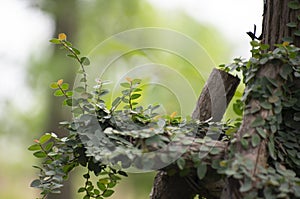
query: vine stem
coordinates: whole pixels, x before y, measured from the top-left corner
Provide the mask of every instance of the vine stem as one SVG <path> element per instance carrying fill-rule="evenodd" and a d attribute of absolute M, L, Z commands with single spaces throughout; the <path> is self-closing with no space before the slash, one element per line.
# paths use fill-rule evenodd
<path fill-rule="evenodd" d="M 79 63 L 81 67 L 83 74 L 85 82 L 84 85 L 84 89 L 86 93 L 87 91 L 87 82 L 86 84 L 87 79 L 87 75 L 83 64 L 81 60 L 78 56 L 76 52 L 63 40 L 61 40 L 61 44 L 68 50 L 69 50 Z"/>

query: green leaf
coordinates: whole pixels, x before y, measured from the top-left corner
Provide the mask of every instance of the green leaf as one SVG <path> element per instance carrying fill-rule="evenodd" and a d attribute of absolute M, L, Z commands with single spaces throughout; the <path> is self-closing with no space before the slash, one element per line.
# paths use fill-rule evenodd
<path fill-rule="evenodd" d="M 259 62 L 262 66 L 263 65 L 268 62 L 268 58 L 266 57 L 265 57 L 261 59 L 260 58 Z"/>
<path fill-rule="evenodd" d="M 254 127 L 264 126 L 265 125 L 265 121 L 261 116 L 257 116 L 253 122 L 251 123 L 251 127 L 255 128 Z"/>
<path fill-rule="evenodd" d="M 90 65 L 90 60 L 86 57 L 82 57 L 80 60 L 81 63 L 86 66 Z"/>
<path fill-rule="evenodd" d="M 39 179 L 35 179 L 37 180 L 32 181 L 30 185 L 30 187 L 39 187 L 41 185 L 41 181 Z"/>
<path fill-rule="evenodd" d="M 63 96 L 64 95 L 62 91 L 61 90 L 57 90 L 54 92 L 54 96 Z"/>
<path fill-rule="evenodd" d="M 113 190 L 107 189 L 107 191 L 106 189 L 102 195 L 104 197 L 109 197 L 115 192 Z"/>
<path fill-rule="evenodd" d="M 128 174 L 126 172 L 119 170 L 121 171 L 116 172 L 119 174 L 123 176 L 128 177 Z"/>
<path fill-rule="evenodd" d="M 85 91 L 84 87 L 80 86 L 78 88 L 77 86 L 74 90 L 79 93 L 81 93 Z"/>
<path fill-rule="evenodd" d="M 54 142 L 49 142 L 45 147 L 44 149 L 47 151 L 49 151 L 51 148 L 52 150 L 52 148 L 54 144 Z"/>
<path fill-rule="evenodd" d="M 286 80 L 287 80 L 288 75 L 292 73 L 293 71 L 293 69 L 291 65 L 287 64 L 286 64 L 281 68 L 280 75 L 280 76 Z"/>
<path fill-rule="evenodd" d="M 245 192 L 249 191 L 252 187 L 252 183 L 251 179 L 247 178 L 246 178 L 239 190 L 241 192 Z"/>
<path fill-rule="evenodd" d="M 42 135 L 39 140 L 39 143 L 42 144 L 43 144 L 50 140 L 52 136 L 50 135 L 52 134 L 44 134 L 46 135 Z"/>
<path fill-rule="evenodd" d="M 179 169 L 182 170 L 184 169 L 186 163 L 184 158 L 179 158 L 176 162 Z"/>
<path fill-rule="evenodd" d="M 50 88 L 55 89 L 59 88 L 58 87 L 58 86 L 57 82 L 54 82 L 50 84 Z"/>
<path fill-rule="evenodd" d="M 133 79 L 132 82 L 133 85 L 138 84 L 142 83 L 141 82 L 141 79 Z"/>
<path fill-rule="evenodd" d="M 107 186 L 108 188 L 112 188 L 116 186 L 117 183 L 115 181 L 111 181 Z"/>
<path fill-rule="evenodd" d="M 268 110 L 272 109 L 272 104 L 271 104 L 267 101 L 262 102 L 260 103 L 261 107 L 265 108 L 263 109 L 268 109 Z"/>
<path fill-rule="evenodd" d="M 80 51 L 77 49 L 73 47 L 70 48 L 76 53 L 74 54 L 80 55 Z"/>
<path fill-rule="evenodd" d="M 42 151 L 38 151 L 33 154 L 33 155 L 38 158 L 43 158 L 47 157 L 46 153 Z"/>
<path fill-rule="evenodd" d="M 130 88 L 131 86 L 129 83 L 125 82 L 124 82 L 120 84 L 122 87 L 126 88 Z"/>
<path fill-rule="evenodd" d="M 84 187 L 80 187 L 78 190 L 78 193 L 85 192 L 85 188 Z"/>
<path fill-rule="evenodd" d="M 102 182 L 97 182 L 97 186 L 101 191 L 105 191 L 106 189 L 106 188 L 105 184 L 101 183 Z"/>
<path fill-rule="evenodd" d="M 296 30 L 295 32 L 294 30 L 294 35 L 296 36 L 300 36 L 300 30 Z"/>
<path fill-rule="evenodd" d="M 65 99 L 63 103 L 65 105 L 70 106 L 74 105 L 72 103 L 72 99 L 70 98 L 66 99 Z"/>
<path fill-rule="evenodd" d="M 262 50 L 266 50 L 270 48 L 271 47 L 267 44 L 261 44 L 260 49 Z"/>
<path fill-rule="evenodd" d="M 300 112 L 296 112 L 298 113 L 295 113 L 293 119 L 296 121 L 300 121 Z"/>
<path fill-rule="evenodd" d="M 76 56 L 72 54 L 68 54 L 67 56 L 77 60 L 77 57 Z"/>
<path fill-rule="evenodd" d="M 207 170 L 207 165 L 205 164 L 200 164 L 197 168 L 197 175 L 200 180 L 204 178 L 206 174 Z"/>
<path fill-rule="evenodd" d="M 245 139 L 243 138 L 239 141 L 241 141 L 241 144 L 244 149 L 248 149 L 248 145 L 249 145 L 248 141 Z"/>
<path fill-rule="evenodd" d="M 34 144 L 28 147 L 29 152 L 30 151 L 34 151 L 41 150 L 41 146 L 38 144 Z"/>
<path fill-rule="evenodd" d="M 73 92 L 71 91 L 67 91 L 66 94 L 68 97 L 72 97 L 73 96 Z"/>
<path fill-rule="evenodd" d="M 260 143 L 261 139 L 259 135 L 255 134 L 253 136 L 252 134 L 251 143 L 252 141 L 252 146 L 255 147 Z"/>
<path fill-rule="evenodd" d="M 261 128 L 260 127 L 256 128 L 256 129 L 258 133 L 262 138 L 266 138 L 267 137 L 266 132 Z"/>
<path fill-rule="evenodd" d="M 86 195 L 82 198 L 85 199 L 90 199 L 90 196 L 88 195 Z"/>
<path fill-rule="evenodd" d="M 48 41 L 52 43 L 55 44 L 61 44 L 61 41 L 58 39 L 54 38 Z"/>
<path fill-rule="evenodd" d="M 271 157 L 275 160 L 277 159 L 276 155 L 275 154 L 275 149 L 274 142 L 273 141 L 269 141 L 268 144 L 268 150 Z"/>
<path fill-rule="evenodd" d="M 136 99 L 137 99 L 142 95 L 140 94 L 134 94 L 129 97 L 133 100 Z"/>
<path fill-rule="evenodd" d="M 61 85 L 61 89 L 64 90 L 68 90 L 69 88 L 69 84 L 68 83 L 64 83 Z"/>
<path fill-rule="evenodd" d="M 122 98 L 118 97 L 112 102 L 112 107 L 116 107 L 121 101 L 121 99 Z"/>
<path fill-rule="evenodd" d="M 287 23 L 287 26 L 291 28 L 293 28 L 297 27 L 297 22 L 289 22 L 291 23 Z"/>
<path fill-rule="evenodd" d="M 300 5 L 298 1 L 291 1 L 288 3 L 288 7 L 295 10 L 300 9 Z"/>

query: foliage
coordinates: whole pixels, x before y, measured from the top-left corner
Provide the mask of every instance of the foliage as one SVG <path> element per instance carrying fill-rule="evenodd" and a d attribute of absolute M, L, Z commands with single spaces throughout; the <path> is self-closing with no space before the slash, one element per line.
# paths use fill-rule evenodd
<path fill-rule="evenodd" d="M 123 176 L 127 176 L 125 169 L 132 168 L 143 170 L 156 169 L 163 165 L 168 167 L 167 171 L 171 176 L 178 169 L 183 176 L 195 169 L 199 179 L 206 178 L 208 167 L 215 169 L 220 175 L 241 180 L 240 192 L 245 193 L 248 198 L 300 197 L 299 161 L 300 147 L 299 137 L 300 93 L 294 82 L 300 75 L 300 49 L 286 42 L 277 46 L 274 51 L 267 51 L 269 46 L 252 40 L 252 57 L 247 61 L 239 58 L 234 60 L 233 64 L 220 66 L 226 71 L 242 71 L 244 77 L 243 81 L 247 86 L 242 99 L 235 102 L 234 110 L 239 116 L 250 114 L 254 115 L 263 110 L 268 112 L 266 119 L 258 115 L 251 125 L 256 130 L 254 134 L 245 134 L 239 141 L 234 137 L 241 123 L 241 119 L 228 123 L 214 123 L 209 121 L 201 122 L 183 118 L 174 114 L 163 116 L 154 113 L 160 105 L 150 105 L 146 108 L 138 105 L 142 92 L 140 79 L 126 78 L 127 82 L 120 83 L 123 88 L 122 95 L 117 97 L 109 107 L 102 98 L 108 91 L 105 86 L 109 81 L 97 80 L 92 92 L 88 92 L 87 78 L 85 67 L 89 65 L 89 58 L 80 56 L 80 51 L 72 46 L 66 39 L 66 35 L 59 35 L 58 39 L 51 39 L 52 43 L 60 45 L 70 53 L 68 56 L 76 60 L 80 64 L 81 85 L 73 89 L 74 93 L 69 90 L 69 85 L 60 80 L 51 84 L 55 96 L 61 96 L 65 98 L 63 104 L 71 108 L 75 118 L 71 121 L 59 123 L 70 131 L 69 136 L 60 139 L 53 133 L 46 133 L 37 140 L 28 149 L 34 152 L 35 157 L 43 159 L 42 167 L 34 166 L 40 170 L 39 178 L 33 181 L 31 187 L 41 188 L 44 199 L 48 193 L 58 193 L 63 181 L 68 177 L 69 172 L 78 166 L 87 167 L 87 173 L 82 176 L 87 180 L 84 185 L 77 191 L 84 194 L 84 199 L 91 198 L 103 198 L 111 196 L 114 192 L 113 188 Z M 245 149 L 252 147 L 259 147 L 260 143 L 266 141 L 269 154 L 269 166 L 265 168 L 258 168 L 260 172 L 254 175 L 250 172 L 258 165 L 244 157 L 237 150 L 238 143 Z M 273 62 L 281 62 L 280 79 L 274 79 L 258 75 L 259 68 Z M 252 98 L 260 102 L 254 107 L 244 107 Z M 90 179 L 91 172 L 100 177 L 95 186 Z M 226 149 L 217 143 L 228 143 L 228 155 L 224 155 Z M 253 191 L 255 187 L 261 192 Z M 164 152 L 152 153 L 160 150 Z M 146 154 L 152 154 L 146 158 Z M 173 165 L 167 166 L 174 161 Z M 209 131 L 210 135 L 205 134 Z"/>
<path fill-rule="evenodd" d="M 108 107 L 102 97 L 109 92 L 104 86 L 111 82 L 97 79 L 93 91 L 88 92 L 87 77 L 85 67 L 89 65 L 89 58 L 80 56 L 80 51 L 74 47 L 70 42 L 66 40 L 66 35 L 62 33 L 56 38 L 49 41 L 59 45 L 69 52 L 68 56 L 79 62 L 80 68 L 78 73 L 82 75 L 79 86 L 70 91 L 68 84 L 61 79 L 56 82 L 51 83 L 50 87 L 54 90 L 54 95 L 65 98 L 62 105 L 70 107 L 74 116 L 73 120 L 61 122 L 60 125 L 68 129 L 70 133 L 67 137 L 59 138 L 53 133 L 46 133 L 38 139 L 28 148 L 35 157 L 42 159 L 42 166 L 33 166 L 40 170 L 39 178 L 32 182 L 31 186 L 42 190 L 41 195 L 45 198 L 48 193 L 60 193 L 63 181 L 67 179 L 69 173 L 76 167 L 80 166 L 87 167 L 87 173 L 82 176 L 86 179 L 85 185 L 79 188 L 78 192 L 84 193 L 84 198 L 102 198 L 111 196 L 114 192 L 112 188 L 118 183 L 122 176 L 126 176 L 125 168 L 134 168 L 142 170 L 152 170 L 163 165 L 167 165 L 177 159 L 176 163 L 183 172 L 187 166 L 183 158 L 178 158 L 193 141 L 204 143 L 212 139 L 210 137 L 200 138 L 195 137 L 202 137 L 208 129 L 219 137 L 219 130 L 224 136 L 229 127 L 225 124 L 214 123 L 207 121 L 202 123 L 177 116 L 175 112 L 170 115 L 161 116 L 155 113 L 160 105 L 150 105 L 146 107 L 139 106 L 139 100 L 142 92 L 140 79 L 126 78 L 127 82 L 120 83 L 123 88 L 122 95 L 116 98 Z M 206 164 L 197 162 L 198 174 L 200 178 L 204 177 Z M 218 149 L 210 150 L 211 146 L 202 147 L 204 153 L 218 154 Z M 91 172 L 100 178 L 95 186 L 90 179 Z M 149 152 L 149 157 L 143 157 Z M 119 108 L 122 103 L 124 108 Z M 164 150 L 157 153 L 160 149 Z"/>
<path fill-rule="evenodd" d="M 251 99 L 257 100 L 259 103 L 245 108 L 245 114 L 255 115 L 260 111 L 265 111 L 267 116 L 263 117 L 258 114 L 250 127 L 257 129 L 254 135 L 245 134 L 241 140 L 241 144 L 244 148 L 257 147 L 263 140 L 267 140 L 267 147 L 269 154 L 269 168 L 259 168 L 260 172 L 257 176 L 251 175 L 250 171 L 257 167 L 254 163 L 241 157 L 236 150 L 232 150 L 232 160 L 227 160 L 223 171 L 221 172 L 237 179 L 241 179 L 245 176 L 244 182 L 240 189 L 240 192 L 247 192 L 249 198 L 257 197 L 274 198 L 299 197 L 300 183 L 299 175 L 300 167 L 299 155 L 300 153 L 299 126 L 300 102 L 300 93 L 299 86 L 296 85 L 296 81 L 300 76 L 300 48 L 290 45 L 288 42 L 278 45 L 276 49 L 272 51 L 267 51 L 269 46 L 252 40 L 252 58 L 248 61 L 244 61 L 236 58 L 236 62 L 227 66 L 223 66 L 226 71 L 237 70 L 242 70 L 244 75 L 244 82 L 247 86 L 242 99 L 245 104 Z M 261 67 L 267 67 L 269 63 L 276 63 L 281 65 L 279 77 L 272 78 L 264 76 L 260 76 L 258 72 Z M 259 194 L 256 192 L 251 191 L 254 186 L 263 192 Z M 236 141 L 232 139 L 232 144 Z M 269 65 L 270 68 L 275 65 Z M 254 180 L 257 183 L 253 184 Z"/>

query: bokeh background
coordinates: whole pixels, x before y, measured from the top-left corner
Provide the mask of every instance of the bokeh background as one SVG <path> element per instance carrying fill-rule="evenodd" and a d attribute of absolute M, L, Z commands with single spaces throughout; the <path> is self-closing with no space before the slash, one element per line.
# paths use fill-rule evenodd
<path fill-rule="evenodd" d="M 243 57 L 248 58 L 250 54 L 249 38 L 245 32 L 253 30 L 253 24 L 257 24 L 257 30 L 260 35 L 261 25 L 263 0 L 234 0 L 216 1 L 194 0 L 108 0 L 2 0 L 0 6 L 0 22 L 1 26 L 0 37 L 0 157 L 0 199 L 29 199 L 38 197 L 38 191 L 29 187 L 30 183 L 38 173 L 31 166 L 38 163 L 26 148 L 42 133 L 52 131 L 62 135 L 66 132 L 62 129 L 57 128 L 58 121 L 69 120 L 71 116 L 67 108 L 61 107 L 61 100 L 53 97 L 49 84 L 62 78 L 67 82 L 73 82 L 77 68 L 73 61 L 66 58 L 65 53 L 49 43 L 49 39 L 56 37 L 58 33 L 63 32 L 68 35 L 68 39 L 79 49 L 83 55 L 89 54 L 98 44 L 113 35 L 123 31 L 135 28 L 150 27 L 168 28 L 182 33 L 198 42 L 203 48 L 208 56 L 199 67 L 208 73 L 214 67 L 220 64 L 228 63 L 235 57 Z M 148 198 L 153 181 L 154 173 L 132 174 L 121 182 L 112 198 L 133 199 L 139 199 Z M 184 73 L 186 77 L 193 76 L 193 71 L 188 69 L 188 65 L 177 57 L 156 53 L 158 58 L 158 62 L 177 68 L 179 72 Z M 70 183 L 65 186 L 62 196 L 53 196 L 50 198 L 80 198 L 76 191 L 82 183 L 80 169 L 72 174 Z M 170 100 L 173 96 L 166 97 L 164 90 L 156 90 L 156 95 L 151 97 L 151 89 L 147 89 L 150 97 L 146 100 L 170 105 L 165 107 L 167 113 L 177 111 L 178 105 Z M 118 79 L 112 74 L 129 69 L 133 65 L 139 62 L 129 57 L 121 66 L 107 76 L 116 83 Z M 199 81 L 190 81 L 194 91 L 198 96 L 205 81 L 205 77 Z M 196 100 L 192 98 L 190 102 L 183 104 L 188 112 L 193 109 Z M 226 117 L 235 117 L 233 113 L 229 110 Z M 237 95 L 241 95 L 243 88 L 239 88 Z"/>

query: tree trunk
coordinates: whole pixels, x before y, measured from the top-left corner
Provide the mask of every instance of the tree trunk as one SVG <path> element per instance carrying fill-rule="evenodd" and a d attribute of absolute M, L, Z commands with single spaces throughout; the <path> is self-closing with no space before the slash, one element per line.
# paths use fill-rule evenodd
<path fill-rule="evenodd" d="M 208 198 L 219 198 L 223 187 L 223 182 L 211 175 L 208 176 L 200 182 L 198 180 L 195 171 L 190 172 L 190 174 L 182 178 L 177 172 L 175 175 L 169 176 L 164 169 L 159 171 L 154 180 L 154 184 L 150 198 L 153 199 L 193 199 L 196 194 L 200 194 Z M 240 81 L 240 79 L 220 70 L 214 69 L 208 79 L 202 91 L 193 114 L 193 118 L 202 121 L 204 121 L 212 117 L 212 121 L 220 121 L 222 118 L 227 106 L 232 98 Z M 206 173 L 215 173 L 209 171 Z M 212 171 L 212 168 L 208 169 Z"/>
<path fill-rule="evenodd" d="M 294 30 L 298 30 L 287 26 L 288 22 L 297 22 L 297 17 L 300 13 L 298 10 L 293 10 L 288 7 L 289 0 L 267 0 L 265 6 L 264 11 L 263 26 L 262 43 L 269 44 L 272 51 L 276 48 L 275 44 L 280 44 L 288 38 L 293 41 L 296 46 L 300 46 L 300 42 L 299 37 L 294 35 Z M 267 149 L 267 139 L 265 139 L 256 147 L 249 146 L 248 149 L 243 149 L 239 144 L 239 150 L 242 156 L 253 162 L 255 166 L 251 172 L 252 176 L 255 177 L 260 172 L 258 167 L 267 168 L 268 164 L 269 153 Z M 245 134 L 252 136 L 257 133 L 255 128 L 251 127 L 252 122 L 258 117 L 260 117 L 266 121 L 269 116 L 275 114 L 270 110 L 261 109 L 258 113 L 252 114 L 245 114 L 243 118 L 243 122 L 237 134 L 238 141 L 240 141 Z M 282 85 L 280 73 L 284 64 L 279 60 L 269 61 L 261 66 L 256 74 L 255 79 L 265 77 L 270 78 L 276 81 L 278 85 Z M 228 198 L 235 199 L 244 198 L 244 196 L 239 190 L 241 182 L 233 179 L 227 179 L 227 183 L 223 193 L 223 198 Z M 255 99 L 250 97 L 246 106 L 247 107 L 246 111 L 259 106 L 262 102 Z M 262 129 L 266 132 L 267 136 L 270 135 L 270 130 L 266 128 Z M 246 90 L 250 85 L 246 85 Z M 274 88 L 273 94 L 276 90 Z"/>
<path fill-rule="evenodd" d="M 54 37 L 57 37 L 57 33 L 65 33 L 69 36 L 67 39 L 71 41 L 75 40 L 76 36 L 77 28 L 77 22 L 76 17 L 78 13 L 77 11 L 77 1 L 71 0 L 66 0 L 62 1 L 58 0 L 53 1 L 49 6 L 47 1 L 45 4 L 45 10 L 53 15 L 55 22 L 55 33 Z M 48 105 L 49 109 L 47 128 L 47 132 L 53 132 L 58 133 L 59 137 L 67 136 L 68 134 L 67 130 L 63 129 L 58 126 L 59 122 L 66 120 L 66 116 L 62 108 L 62 104 L 61 99 L 55 98 L 51 92 L 50 100 Z M 65 71 L 66 74 L 61 74 L 66 82 L 74 82 L 75 72 L 74 67 L 65 65 L 63 70 L 61 67 L 61 62 L 55 65 L 55 61 L 51 60 L 51 66 L 49 62 L 49 64 L 52 70 L 60 71 L 61 73 Z M 64 181 L 64 185 L 61 190 L 61 194 L 49 194 L 46 199 L 73 199 L 72 188 L 72 180 Z M 56 48 L 55 48 L 53 57 L 60 55 L 61 50 Z M 57 79 L 53 79 L 53 81 L 57 81 L 59 78 Z M 71 173 L 69 178 L 73 178 Z M 62 59 L 56 59 L 60 61 Z"/>
<path fill-rule="evenodd" d="M 239 180 L 231 178 L 227 178 L 224 182 L 220 184 L 220 188 L 223 188 L 221 195 L 218 189 L 216 194 L 210 194 L 216 191 L 211 189 L 218 187 L 216 183 L 221 181 L 206 181 L 212 174 L 209 174 L 199 183 L 194 175 L 183 178 L 178 175 L 170 177 L 163 171 L 159 171 L 158 175 L 156 176 L 151 196 L 151 199 L 187 199 L 192 198 L 197 194 L 209 198 L 214 198 L 235 199 L 244 198 L 245 194 L 240 192 L 240 185 L 243 183 L 243 179 Z M 275 47 L 275 44 L 280 44 L 284 41 L 292 41 L 296 46 L 300 46 L 300 38 L 294 34 L 295 30 L 299 29 L 299 22 L 296 28 L 287 27 L 287 23 L 299 21 L 300 11 L 295 9 L 291 9 L 287 6 L 290 0 L 265 0 L 262 37 L 262 43 L 269 44 L 272 51 Z M 246 134 L 251 137 L 252 135 L 257 134 L 256 129 L 251 125 L 256 118 L 260 117 L 266 121 L 268 117 L 273 114 L 272 110 L 261 109 L 260 111 L 252 114 L 248 111 L 255 107 L 260 106 L 261 101 L 258 101 L 254 96 L 249 96 L 246 102 L 246 110 L 247 114 L 244 115 L 242 124 L 236 135 L 237 141 L 237 149 L 240 156 L 251 161 L 255 165 L 250 171 L 253 178 L 260 172 L 258 168 L 267 168 L 268 164 L 269 152 L 266 147 L 267 139 L 261 141 L 258 145 L 254 147 L 249 143 L 249 147 L 243 148 L 241 144 L 241 140 Z M 284 64 L 279 60 L 274 59 L 261 66 L 254 77 L 254 81 L 263 77 L 270 78 L 277 81 L 278 85 L 282 84 L 280 73 Z M 209 99 L 205 94 L 205 88 L 198 101 L 197 106 L 192 117 L 204 120 L 214 115 L 210 110 L 205 108 L 212 106 L 207 102 L 215 100 L 213 97 Z M 196 182 L 197 189 L 193 189 L 190 185 L 189 181 Z M 221 118 L 225 110 L 221 110 L 222 115 L 214 116 L 216 122 Z M 269 129 L 263 129 L 267 136 L 270 134 Z M 300 83 L 296 83 L 296 87 L 300 89 Z M 246 89 L 250 89 L 251 85 L 246 85 Z M 207 86 L 213 82 L 208 81 Z M 219 91 L 211 89 L 214 93 Z M 255 190 L 257 194 L 260 190 Z M 211 183 L 215 186 L 210 187 Z M 208 193 L 205 191 L 208 187 Z M 217 92 L 212 95 L 217 95 Z M 214 174 L 215 171 L 210 171 Z M 283 116 L 285 114 L 283 109 Z"/>
<path fill-rule="evenodd" d="M 300 13 L 300 11 L 291 9 L 288 6 L 288 2 L 290 2 L 290 0 L 266 0 L 263 22 L 263 38 L 262 42 L 270 45 L 272 50 L 273 48 L 274 50 L 274 44 L 278 44 L 282 43 L 284 38 L 292 38 L 293 42 L 296 46 L 300 46 L 300 41 L 299 37 L 294 35 L 294 32 L 299 26 L 295 28 L 291 28 L 286 25 L 290 22 L 296 22 L 298 21 L 297 17 Z"/>

